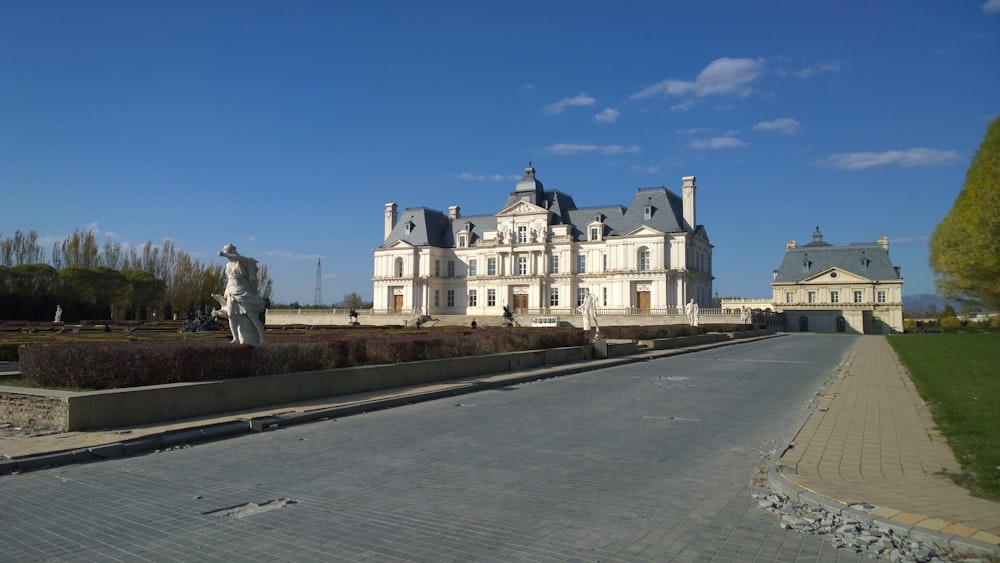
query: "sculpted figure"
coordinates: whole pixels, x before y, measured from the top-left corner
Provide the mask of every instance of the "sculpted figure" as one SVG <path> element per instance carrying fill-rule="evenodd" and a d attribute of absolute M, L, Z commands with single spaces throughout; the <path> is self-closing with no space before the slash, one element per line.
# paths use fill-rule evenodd
<path fill-rule="evenodd" d="M 692 326 L 698 326 L 699 322 L 699 307 L 692 297 L 692 299 L 689 302 L 685 307 L 685 312 L 688 318 L 689 324 Z"/>
<path fill-rule="evenodd" d="M 260 314 L 264 309 L 264 302 L 258 291 L 258 269 L 256 260 L 239 254 L 235 246 L 228 243 L 218 255 L 228 258 L 228 263 L 225 269 L 226 284 L 222 295 L 212 295 L 222 306 L 222 310 L 213 310 L 213 316 L 228 319 L 234 343 L 253 345 L 263 344 L 265 339 L 263 324 L 260 319 Z"/>
<path fill-rule="evenodd" d="M 597 301 L 596 296 L 588 291 L 584 297 L 581 305 L 577 307 L 577 311 L 582 313 L 583 330 L 589 331 L 592 324 L 594 327 L 596 332 L 599 332 L 599 328 L 597 320 Z"/>
<path fill-rule="evenodd" d="M 57 307 L 55 313 L 54 322 L 59 323 L 57 322 L 61 322 L 62 310 L 61 305 L 57 305 Z"/>
<path fill-rule="evenodd" d="M 741 310 L 741 320 L 744 325 L 750 324 L 750 312 L 748 307 L 743 306 Z"/>

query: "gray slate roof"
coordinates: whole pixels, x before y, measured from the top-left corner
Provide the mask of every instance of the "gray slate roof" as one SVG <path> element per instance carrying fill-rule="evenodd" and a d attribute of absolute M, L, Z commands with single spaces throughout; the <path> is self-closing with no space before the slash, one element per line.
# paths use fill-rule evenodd
<path fill-rule="evenodd" d="M 606 236 L 619 236 L 643 225 L 668 233 L 687 232 L 683 216 L 682 198 L 664 187 L 640 188 L 627 208 L 620 205 L 593 207 L 578 209 L 571 196 L 555 190 L 542 192 L 543 198 L 541 204 L 550 211 L 550 225 L 568 224 L 572 226 L 572 235 L 575 241 L 586 241 L 586 225 L 594 220 L 596 215 L 601 214 L 606 227 Z M 400 213 L 396 224 L 381 247 L 387 247 L 400 239 L 416 246 L 454 247 L 457 233 L 470 224 L 476 239 L 481 239 L 484 231 L 497 229 L 495 215 L 460 216 L 454 223 L 441 211 L 423 207 L 407 208 Z M 653 212 L 649 220 L 644 219 L 644 208 L 647 204 L 653 206 Z M 518 197 L 513 192 L 508 198 L 502 209 L 518 201 Z M 407 222 L 412 225 L 409 235 L 405 234 Z M 698 232 L 704 233 L 704 229 L 698 225 Z"/>
<path fill-rule="evenodd" d="M 889 257 L 888 251 L 877 242 L 852 244 L 845 246 L 836 246 L 823 241 L 817 227 L 813 242 L 786 250 L 785 257 L 774 278 L 773 283 L 797 283 L 834 268 L 874 281 L 901 280 L 900 272 L 893 265 Z"/>

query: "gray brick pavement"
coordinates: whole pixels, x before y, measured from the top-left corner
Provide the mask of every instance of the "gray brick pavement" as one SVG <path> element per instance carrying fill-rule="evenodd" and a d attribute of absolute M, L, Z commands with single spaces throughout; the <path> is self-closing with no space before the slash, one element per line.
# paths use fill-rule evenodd
<path fill-rule="evenodd" d="M 775 516 L 758 508 L 750 495 L 750 479 L 763 451 L 788 438 L 821 380 L 831 372 L 851 343 L 851 337 L 807 337 L 794 344 L 788 338 L 630 365 L 287 429 L 140 457 L 0 477 L 0 560 L 237 561 L 862 561 L 856 554 L 833 550 L 820 538 L 781 529 Z M 237 519 L 211 514 L 220 509 L 284 498 L 296 503 Z"/>

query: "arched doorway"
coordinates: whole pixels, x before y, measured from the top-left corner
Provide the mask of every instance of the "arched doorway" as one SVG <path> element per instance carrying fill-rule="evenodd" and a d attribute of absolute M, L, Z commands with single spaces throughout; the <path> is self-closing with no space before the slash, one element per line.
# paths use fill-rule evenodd
<path fill-rule="evenodd" d="M 799 332 L 808 332 L 808 318 L 805 316 L 800 316 L 798 324 L 799 324 Z"/>
<path fill-rule="evenodd" d="M 836 320 L 836 332 L 846 332 L 846 321 L 844 317 L 838 316 Z"/>

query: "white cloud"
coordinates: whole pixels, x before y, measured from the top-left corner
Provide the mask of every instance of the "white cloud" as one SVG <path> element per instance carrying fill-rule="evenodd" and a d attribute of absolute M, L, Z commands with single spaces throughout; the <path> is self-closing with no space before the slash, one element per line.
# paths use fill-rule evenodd
<path fill-rule="evenodd" d="M 951 164 L 961 158 L 957 152 L 925 148 L 915 148 L 907 150 L 896 150 L 877 152 L 840 153 L 831 155 L 819 161 L 818 165 L 834 168 L 849 170 L 859 170 L 884 166 L 898 166 L 906 168 L 913 167 L 940 166 Z"/>
<path fill-rule="evenodd" d="M 317 254 L 301 254 L 284 251 L 268 251 L 264 254 L 269 257 L 296 261 L 307 260 L 316 260 L 322 258 Z"/>
<path fill-rule="evenodd" d="M 689 142 L 688 146 L 695 149 L 713 149 L 738 148 L 748 144 L 733 136 L 723 136 L 704 139 L 696 139 Z"/>
<path fill-rule="evenodd" d="M 840 61 L 834 61 L 832 62 L 818 63 L 818 64 L 807 66 L 793 73 L 793 76 L 804 79 L 812 77 L 821 74 L 836 72 L 839 72 L 840 68 Z"/>
<path fill-rule="evenodd" d="M 641 166 L 637 165 L 629 166 L 629 169 L 638 172 L 651 175 L 659 173 L 661 167 L 655 165 Z"/>
<path fill-rule="evenodd" d="M 579 144 L 568 143 L 559 143 L 547 147 L 546 151 L 554 154 L 567 155 L 590 152 L 597 152 L 603 154 L 618 154 L 639 152 L 642 149 L 637 145 L 624 146 L 615 144 L 609 145 Z"/>
<path fill-rule="evenodd" d="M 547 105 L 542 108 L 542 112 L 547 115 L 557 115 L 563 113 L 567 107 L 572 107 L 591 106 L 596 103 L 596 99 L 587 95 L 588 94 L 582 92 L 574 97 L 565 98 L 555 103 Z"/>
<path fill-rule="evenodd" d="M 692 128 L 684 130 L 678 130 L 677 133 L 681 135 L 687 136 L 691 136 L 710 132 L 710 128 L 702 127 L 700 128 Z"/>
<path fill-rule="evenodd" d="M 509 176 L 511 175 L 505 176 L 501 174 L 475 174 L 468 172 L 464 172 L 452 175 L 456 178 L 467 181 L 486 182 L 492 182 L 509 180 L 514 179 L 518 179 L 521 177 Z"/>
<path fill-rule="evenodd" d="M 594 120 L 601 123 L 612 123 L 618 120 L 619 115 L 619 111 L 613 108 L 607 108 L 602 111 L 594 116 Z"/>
<path fill-rule="evenodd" d="M 1000 13 L 1000 0 L 988 0 L 982 7 L 983 11 L 987 13 L 993 14 Z"/>
<path fill-rule="evenodd" d="M 801 124 L 793 118 L 784 117 L 769 121 L 764 121 L 756 124 L 751 128 L 754 130 L 770 132 L 778 132 L 788 134 L 795 134 L 801 128 Z"/>
<path fill-rule="evenodd" d="M 669 79 L 645 88 L 629 96 L 633 100 L 643 99 L 657 96 L 686 98 L 685 102 L 674 106 L 674 109 L 686 109 L 699 99 L 711 96 L 731 96 L 744 97 L 750 95 L 753 90 L 752 84 L 762 76 L 766 66 L 763 59 L 735 59 L 723 57 L 709 63 L 693 81 Z"/>

